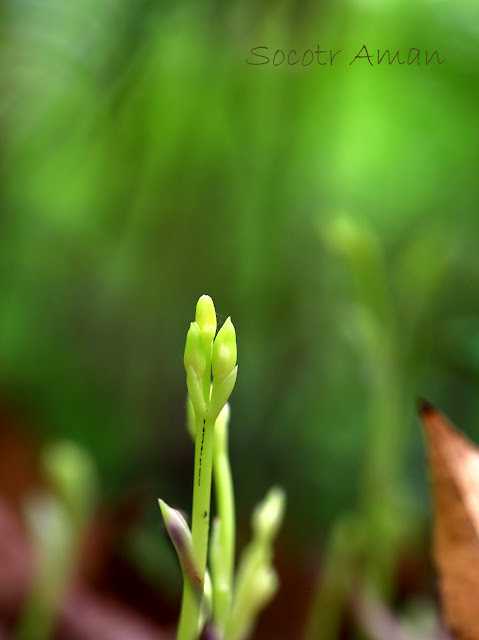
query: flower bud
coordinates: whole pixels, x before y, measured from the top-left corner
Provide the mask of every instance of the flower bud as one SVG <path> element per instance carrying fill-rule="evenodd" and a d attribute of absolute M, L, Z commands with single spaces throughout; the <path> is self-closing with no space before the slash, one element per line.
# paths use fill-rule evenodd
<path fill-rule="evenodd" d="M 192 546 L 192 539 L 190 530 L 186 521 L 182 514 L 177 510 L 171 507 L 161 499 L 158 499 L 159 504 L 167 530 L 174 545 L 177 550 L 188 551 Z"/>
<path fill-rule="evenodd" d="M 208 295 L 204 295 L 199 298 L 196 308 L 196 315 L 195 320 L 201 331 L 202 337 L 205 344 L 212 343 L 216 332 L 217 325 L 215 308 L 212 300 Z"/>
<path fill-rule="evenodd" d="M 187 386 L 189 397 L 193 406 L 196 420 L 204 415 L 205 411 L 205 405 L 202 386 L 192 366 L 190 366 L 187 371 Z M 196 433 L 196 427 L 195 429 L 195 435 Z"/>
<path fill-rule="evenodd" d="M 212 420 L 216 420 L 229 398 L 236 382 L 238 366 L 236 366 L 226 378 L 218 383 L 218 379 L 213 383 L 210 401 L 208 408 L 208 414 Z"/>
<path fill-rule="evenodd" d="M 167 505 L 164 501 L 160 499 L 159 504 L 167 530 L 178 556 L 185 580 L 190 583 L 197 598 L 201 599 L 203 591 L 202 584 L 199 575 L 193 547 L 192 534 L 184 518 L 179 511 Z"/>
<path fill-rule="evenodd" d="M 55 489 L 61 497 L 70 515 L 74 520 L 77 527 L 83 526 L 90 516 L 95 500 L 97 489 L 97 478 L 93 462 L 88 452 L 73 442 L 64 441 L 54 444 L 47 448 L 43 455 L 43 463 L 46 474 Z"/>
<path fill-rule="evenodd" d="M 285 495 L 282 489 L 276 488 L 272 488 L 268 493 L 264 500 L 255 508 L 252 519 L 253 529 L 257 537 L 266 541 L 270 541 L 275 537 L 282 522 L 285 506 Z"/>
<path fill-rule="evenodd" d="M 213 349 L 212 363 L 213 379 L 213 383 L 224 380 L 232 371 L 236 365 L 237 355 L 236 335 L 234 327 L 230 317 L 228 318 L 218 333 L 214 342 Z"/>
<path fill-rule="evenodd" d="M 206 360 L 203 348 L 202 338 L 200 328 L 196 322 L 192 322 L 188 331 L 187 336 L 184 355 L 184 365 L 187 372 L 190 367 L 192 367 L 198 379 L 201 379 L 206 369 Z"/>

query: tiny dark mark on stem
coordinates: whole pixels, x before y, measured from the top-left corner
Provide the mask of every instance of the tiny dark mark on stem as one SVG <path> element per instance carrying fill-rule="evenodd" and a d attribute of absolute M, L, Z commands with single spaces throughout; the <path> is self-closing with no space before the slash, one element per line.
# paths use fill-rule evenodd
<path fill-rule="evenodd" d="M 201 482 L 201 473 L 202 455 L 204 442 L 205 432 L 205 418 L 203 421 L 202 439 L 200 453 L 199 467 L 198 486 L 200 486 Z"/>

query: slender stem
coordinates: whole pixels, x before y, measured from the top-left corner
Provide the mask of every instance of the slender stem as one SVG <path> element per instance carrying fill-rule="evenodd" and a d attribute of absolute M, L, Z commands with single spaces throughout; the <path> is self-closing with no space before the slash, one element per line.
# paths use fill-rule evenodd
<path fill-rule="evenodd" d="M 304 640 L 335 640 L 338 636 L 339 629 L 353 579 L 352 568 L 340 550 L 334 548 L 334 541 L 330 541 L 325 556 L 320 578 L 316 583 L 314 593 L 309 610 L 309 615 L 305 630 Z"/>
<path fill-rule="evenodd" d="M 203 584 L 206 567 L 209 529 L 212 473 L 214 423 L 207 415 L 196 420 L 195 457 L 192 524 L 193 547 L 198 569 L 198 580 Z M 201 603 L 196 600 L 190 588 L 185 583 L 177 639 L 182 640 L 196 640 L 198 632 L 198 626 L 200 607 Z"/>
<path fill-rule="evenodd" d="M 214 587 L 214 599 L 215 621 L 220 630 L 224 630 L 229 613 L 231 601 L 234 561 L 235 537 L 235 513 L 234 494 L 232 477 L 228 454 L 228 428 L 227 423 L 224 427 L 224 434 L 216 433 L 219 437 L 215 437 L 213 468 L 218 512 L 221 525 L 219 530 L 220 564 L 216 571 L 221 574 L 215 576 Z"/>
<path fill-rule="evenodd" d="M 26 611 L 22 616 L 15 636 L 16 640 L 27 640 L 35 636 L 39 640 L 47 640 L 51 637 L 53 629 L 55 625 L 58 611 L 58 603 L 46 602 L 42 597 L 41 592 L 36 591 L 33 595 Z"/>
<path fill-rule="evenodd" d="M 227 623 L 225 636 L 227 640 L 242 640 L 247 637 L 252 626 L 254 617 L 256 613 L 255 608 L 254 579 L 257 569 L 262 563 L 265 551 L 259 540 L 253 540 L 243 553 L 241 559 L 235 585 L 235 594 L 231 614 L 228 619 Z"/>
<path fill-rule="evenodd" d="M 203 580 L 206 566 L 210 511 L 212 472 L 214 423 L 208 417 L 198 421 L 196 439 L 193 503 L 192 528 L 193 546 L 200 573 L 201 580 Z"/>

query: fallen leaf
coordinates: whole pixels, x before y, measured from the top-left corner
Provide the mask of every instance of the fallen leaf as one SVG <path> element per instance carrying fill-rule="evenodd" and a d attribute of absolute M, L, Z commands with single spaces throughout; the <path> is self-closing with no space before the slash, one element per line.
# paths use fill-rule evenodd
<path fill-rule="evenodd" d="M 440 580 L 440 594 L 447 623 L 458 640 L 479 640 L 479 449 L 462 434 L 441 414 L 429 403 L 421 401 L 419 407 L 427 442 L 432 486 L 434 497 L 434 518 L 433 553 Z"/>

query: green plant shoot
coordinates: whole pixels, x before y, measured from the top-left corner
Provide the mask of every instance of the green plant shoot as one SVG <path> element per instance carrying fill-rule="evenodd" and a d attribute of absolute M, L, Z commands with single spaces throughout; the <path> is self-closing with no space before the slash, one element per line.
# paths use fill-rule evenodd
<path fill-rule="evenodd" d="M 237 350 L 235 329 L 229 317 L 216 335 L 216 313 L 211 297 L 202 296 L 197 303 L 195 320 L 188 330 L 184 355 L 188 391 L 187 412 L 187 428 L 195 444 L 192 522 L 191 532 L 181 514 L 160 499 L 160 506 L 167 529 L 177 553 L 183 573 L 183 594 L 177 640 L 197 640 L 205 627 L 204 633 L 220 640 L 243 640 L 247 638 L 258 612 L 272 599 L 279 581 L 272 566 L 272 542 L 282 519 L 284 507 L 284 493 L 278 489 L 273 489 L 255 512 L 253 520 L 254 540 L 244 553 L 237 579 L 234 579 L 235 531 L 235 510 L 233 483 L 228 452 L 228 432 L 230 413 L 228 401 L 235 384 L 237 375 Z M 211 488 L 213 476 L 218 509 L 209 546 Z M 207 567 L 208 547 L 210 551 L 211 579 Z"/>

